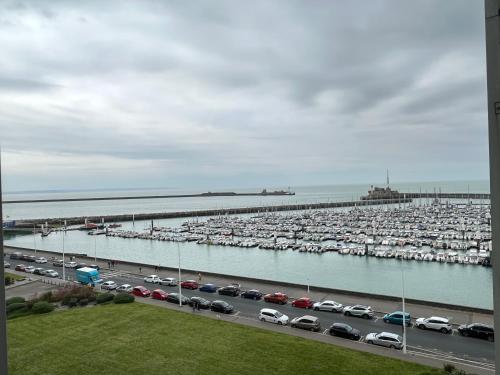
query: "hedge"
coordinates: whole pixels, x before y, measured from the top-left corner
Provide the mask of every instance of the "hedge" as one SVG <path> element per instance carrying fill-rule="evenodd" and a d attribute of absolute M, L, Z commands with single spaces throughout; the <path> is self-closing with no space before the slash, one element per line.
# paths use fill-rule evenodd
<path fill-rule="evenodd" d="M 9 303 L 11 304 L 7 305 L 6 312 L 9 316 L 10 313 L 24 309 L 27 311 L 27 307 L 26 303 L 22 302 L 17 303 L 17 302 L 13 303 Z"/>
<path fill-rule="evenodd" d="M 17 303 L 23 303 L 25 302 L 25 298 L 23 297 L 12 297 L 6 300 L 6 305 L 9 306 L 10 304 Z"/>
<path fill-rule="evenodd" d="M 126 293 L 119 293 L 115 295 L 114 300 L 113 300 L 115 304 L 121 304 L 134 302 L 135 300 L 134 296 L 130 294 Z"/>
<path fill-rule="evenodd" d="M 102 293 L 104 294 L 99 294 L 96 299 L 96 303 L 99 304 L 100 304 L 112 301 L 114 299 L 114 295 L 110 293 Z"/>
<path fill-rule="evenodd" d="M 54 310 L 54 306 L 50 303 L 46 301 L 39 301 L 34 304 L 31 310 L 34 314 L 42 314 L 51 312 Z"/>

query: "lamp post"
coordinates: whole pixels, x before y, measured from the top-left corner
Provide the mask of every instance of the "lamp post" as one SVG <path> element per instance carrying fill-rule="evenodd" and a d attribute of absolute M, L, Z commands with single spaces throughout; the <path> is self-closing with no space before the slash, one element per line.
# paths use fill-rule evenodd
<path fill-rule="evenodd" d="M 177 241 L 178 262 L 178 279 L 179 297 L 179 306 L 182 307 L 182 300 L 181 281 L 181 260 L 179 244 Z"/>
<path fill-rule="evenodd" d="M 65 265 L 65 231 L 66 221 L 64 221 L 64 225 L 62 233 L 62 255 L 63 265 L 62 263 L 63 271 L 62 269 L 63 276 L 63 280 L 66 280 Z"/>
<path fill-rule="evenodd" d="M 4 269 L 2 266 L 0 269 L 0 374 L 8 374 L 7 340 L 7 330 L 6 313 L 5 290 L 5 286 Z M 0 228 L 0 256 L 3 260 L 4 256 L 3 239 L 3 217 L 2 206 L 3 198 L 2 200 L 1 177 L 1 153 L 0 155 Z"/>
<path fill-rule="evenodd" d="M 403 353 L 405 354 L 407 353 L 406 340 L 406 322 L 405 301 L 405 285 L 404 274 L 403 257 L 401 257 L 401 267 L 402 287 L 402 303 L 403 323 Z"/>

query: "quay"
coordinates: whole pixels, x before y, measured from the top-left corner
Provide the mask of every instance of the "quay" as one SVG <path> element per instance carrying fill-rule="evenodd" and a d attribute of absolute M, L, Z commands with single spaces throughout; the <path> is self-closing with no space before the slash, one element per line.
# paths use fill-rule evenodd
<path fill-rule="evenodd" d="M 266 212 L 284 211 L 307 210 L 331 208 L 350 207 L 380 205 L 388 204 L 411 203 L 412 200 L 408 198 L 399 198 L 397 199 L 384 199 L 360 201 L 331 202 L 321 203 L 292 204 L 271 206 L 263 206 L 217 209 L 170 212 L 149 213 L 112 215 L 81 217 L 53 218 L 22 220 L 16 221 L 16 228 L 33 228 L 33 226 L 48 224 L 49 226 L 60 227 L 65 220 L 67 225 L 79 225 L 86 221 L 91 222 L 99 222 L 104 221 L 108 223 L 113 222 L 121 222 L 139 220 L 152 220 L 191 217 L 214 216 L 257 213 Z"/>
<path fill-rule="evenodd" d="M 261 192 L 253 193 L 218 192 L 209 192 L 197 194 L 164 195 L 127 196 L 97 197 L 67 198 L 41 199 L 17 200 L 7 200 L 3 201 L 3 204 L 14 204 L 37 203 L 71 202 L 90 201 L 128 200 L 149 199 L 160 199 L 181 198 L 204 197 L 221 197 L 244 196 L 292 196 L 296 193 L 289 191 L 268 191 L 264 188 Z"/>

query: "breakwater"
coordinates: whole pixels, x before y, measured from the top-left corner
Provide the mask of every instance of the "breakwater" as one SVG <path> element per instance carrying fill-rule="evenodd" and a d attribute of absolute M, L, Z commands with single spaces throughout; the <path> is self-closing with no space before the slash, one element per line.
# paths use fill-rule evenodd
<path fill-rule="evenodd" d="M 469 200 L 473 199 L 482 200 L 490 200 L 490 193 L 420 193 L 396 193 L 395 195 L 393 191 L 393 198 L 398 200 L 398 197 L 405 199 L 452 199 Z M 369 196 L 360 198 L 363 200 L 378 200 L 378 198 L 372 198 Z"/>
<path fill-rule="evenodd" d="M 242 207 L 238 208 L 216 209 L 170 212 L 127 214 L 80 217 L 52 218 L 25 220 L 16 221 L 16 227 L 21 228 L 33 228 L 34 225 L 39 225 L 47 223 L 52 226 L 60 226 L 64 220 L 67 225 L 76 225 L 83 224 L 86 220 L 92 222 L 121 222 L 139 220 L 153 220 L 188 217 L 195 217 L 225 215 L 244 214 L 264 212 L 306 210 L 332 208 L 363 206 L 405 203 L 410 203 L 412 200 L 408 198 L 404 199 L 388 199 L 357 201 L 333 202 L 319 203 L 293 204 L 270 206 Z"/>

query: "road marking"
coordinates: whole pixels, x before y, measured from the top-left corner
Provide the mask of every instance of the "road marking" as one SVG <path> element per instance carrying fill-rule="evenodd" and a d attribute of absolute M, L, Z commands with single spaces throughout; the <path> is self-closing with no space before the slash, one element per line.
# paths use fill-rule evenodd
<path fill-rule="evenodd" d="M 322 335 L 326 335 L 328 331 L 328 329 L 325 329 L 322 333 Z"/>

